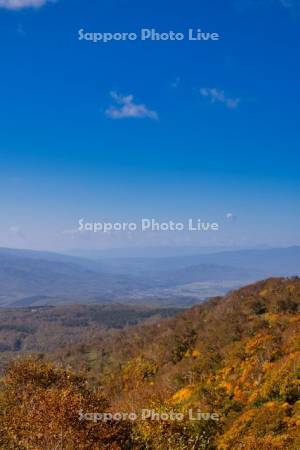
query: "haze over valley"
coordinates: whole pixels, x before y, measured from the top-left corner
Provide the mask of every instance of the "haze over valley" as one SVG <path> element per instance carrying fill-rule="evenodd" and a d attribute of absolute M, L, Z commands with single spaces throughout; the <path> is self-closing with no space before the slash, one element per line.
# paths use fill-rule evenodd
<path fill-rule="evenodd" d="M 141 305 L 186 307 L 210 297 L 223 294 L 237 287 L 266 278 L 274 276 L 294 276 L 300 274 L 300 247 L 271 249 L 228 251 L 216 253 L 167 257 L 128 258 L 124 257 L 104 258 L 99 257 L 91 259 L 48 252 L 0 248 L 0 307 L 20 307 L 80 303 L 84 304 L 95 303 L 103 304 L 122 303 Z"/>

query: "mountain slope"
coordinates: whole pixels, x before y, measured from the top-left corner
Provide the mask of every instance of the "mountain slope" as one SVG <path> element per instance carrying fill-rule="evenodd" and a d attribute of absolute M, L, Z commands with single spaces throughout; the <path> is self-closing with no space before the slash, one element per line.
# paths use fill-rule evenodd
<path fill-rule="evenodd" d="M 136 425 L 139 439 L 149 449 L 184 449 L 195 448 L 227 450 L 232 449 L 261 450 L 274 449 L 299 450 L 300 443 L 300 278 L 287 279 L 271 279 L 241 289 L 223 298 L 216 298 L 197 306 L 173 318 L 151 326 L 142 326 L 123 332 L 99 345 L 96 341 L 90 343 L 85 353 L 79 353 L 76 348 L 68 349 L 68 355 L 63 352 L 53 355 L 53 359 L 61 358 L 68 364 L 88 369 L 89 376 L 102 385 L 112 403 L 111 411 L 139 411 L 144 408 L 167 413 L 174 411 L 184 414 L 183 422 L 170 421 L 164 422 L 139 421 Z M 220 419 L 216 422 L 211 420 L 192 421 L 187 419 L 189 410 L 216 413 Z M 92 350 L 96 356 L 92 365 L 85 358 Z"/>

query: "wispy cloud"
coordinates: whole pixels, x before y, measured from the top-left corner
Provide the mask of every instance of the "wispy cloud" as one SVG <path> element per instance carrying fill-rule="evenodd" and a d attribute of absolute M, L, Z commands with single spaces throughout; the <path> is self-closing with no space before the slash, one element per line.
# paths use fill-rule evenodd
<path fill-rule="evenodd" d="M 225 216 L 228 221 L 232 221 L 236 220 L 237 216 L 231 212 L 227 212 Z"/>
<path fill-rule="evenodd" d="M 149 118 L 154 120 L 158 119 L 158 114 L 154 111 L 149 109 L 146 105 L 142 104 L 135 103 L 133 95 L 124 96 L 114 91 L 113 90 L 110 94 L 116 105 L 109 107 L 106 111 L 107 117 L 114 119 L 137 118 Z"/>
<path fill-rule="evenodd" d="M 52 0 L 0 0 L 0 8 L 2 8 L 10 10 L 19 10 L 27 8 L 38 8 L 45 5 L 45 4 L 54 1 Z"/>
<path fill-rule="evenodd" d="M 200 90 L 200 94 L 204 97 L 206 97 L 211 100 L 212 103 L 219 102 L 225 104 L 226 107 L 230 109 L 234 109 L 238 107 L 240 102 L 240 98 L 231 98 L 225 95 L 224 91 L 219 90 L 216 88 L 201 88 Z"/>
<path fill-rule="evenodd" d="M 13 235 L 17 237 L 23 241 L 28 241 L 28 239 L 26 235 L 24 233 L 21 227 L 19 226 L 14 225 L 9 228 L 9 232 Z"/>

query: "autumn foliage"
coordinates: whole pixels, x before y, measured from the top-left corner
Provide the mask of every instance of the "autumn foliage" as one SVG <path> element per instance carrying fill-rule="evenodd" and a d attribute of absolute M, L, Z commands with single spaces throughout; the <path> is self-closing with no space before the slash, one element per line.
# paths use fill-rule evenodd
<path fill-rule="evenodd" d="M 56 449 L 102 449 L 115 450 L 128 448 L 129 436 L 129 426 L 125 423 L 97 423 L 80 421 L 79 410 L 94 412 L 105 411 L 108 405 L 103 395 L 96 391 L 89 389 L 84 378 L 73 374 L 69 371 L 32 359 L 27 359 L 16 362 L 10 367 L 1 383 L 0 420 L 0 447 L 4 449 L 41 449 L 45 450 Z"/>
<path fill-rule="evenodd" d="M 6 449 L 80 449 L 197 450 L 300 450 L 300 279 L 289 279 L 270 279 L 196 306 L 173 318 L 149 325 L 141 325 L 112 334 L 104 341 L 93 340 L 83 348 L 75 345 L 48 355 L 49 363 L 32 359 L 17 362 L 10 367 L 2 381 L 0 404 L 0 447 Z M 173 411 L 184 414 L 185 419 L 181 421 L 164 421 L 138 420 L 134 422 L 84 423 L 78 421 L 78 410 L 97 411 L 101 410 L 139 412 L 143 407 L 162 413 Z M 187 419 L 189 409 L 219 414 L 220 421 L 207 420 L 193 421 Z M 83 369 L 84 375 L 75 375 L 78 366 Z M 58 360 L 63 367 L 57 369 Z M 72 366 L 72 371 L 63 368 Z"/>

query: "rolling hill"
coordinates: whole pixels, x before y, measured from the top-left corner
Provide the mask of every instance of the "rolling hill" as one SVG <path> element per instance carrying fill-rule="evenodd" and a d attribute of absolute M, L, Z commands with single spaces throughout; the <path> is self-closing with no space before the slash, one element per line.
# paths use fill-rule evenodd
<path fill-rule="evenodd" d="M 0 306 L 11 306 L 50 305 L 70 303 L 127 303 L 146 304 L 173 306 L 189 306 L 213 295 L 220 295 L 239 286 L 271 276 L 291 276 L 299 274 L 300 260 L 300 247 L 292 247 L 287 249 L 249 250 L 163 258 L 111 258 L 91 259 L 48 252 L 40 252 L 28 250 L 0 249 Z"/>

